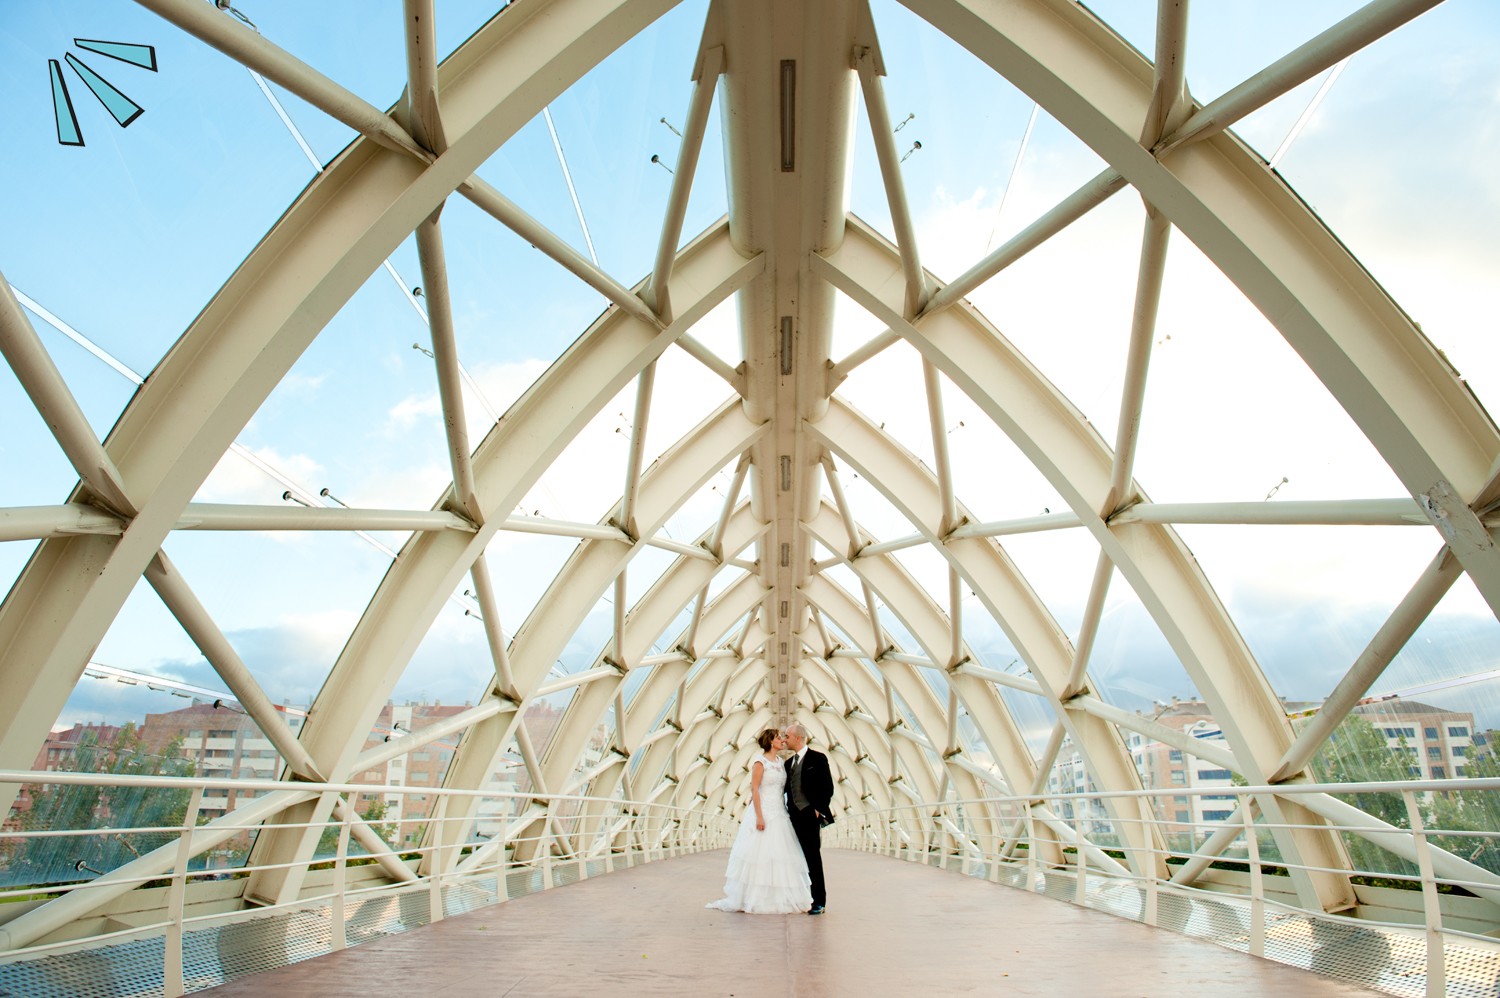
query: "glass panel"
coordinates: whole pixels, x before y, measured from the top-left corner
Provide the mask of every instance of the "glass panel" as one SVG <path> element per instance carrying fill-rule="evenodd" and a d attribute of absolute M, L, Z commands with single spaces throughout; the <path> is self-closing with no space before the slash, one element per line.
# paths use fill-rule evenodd
<path fill-rule="evenodd" d="M 1035 516 L 1043 511 L 1062 512 L 1067 508 L 1058 491 L 997 425 L 973 402 L 944 380 L 945 418 L 955 494 L 974 522 L 984 523 Z"/>
<path fill-rule="evenodd" d="M 1090 589 L 1098 558 L 1098 546 L 1091 535 L 1082 529 L 1068 529 L 1004 536 L 997 539 L 1031 588 L 1070 637 L 1076 637 Z M 1042 514 L 1041 509 L 1031 515 Z"/>
<path fill-rule="evenodd" d="M 191 791 L 141 787 L 107 787 L 61 784 L 24 785 L 6 824 L 20 832 L 100 830 L 100 834 L 71 836 L 29 836 L 5 842 L 6 861 L 0 871 L 0 888 L 83 882 L 176 839 L 176 830 L 157 832 L 149 829 L 183 825 Z M 178 738 L 158 744 L 148 740 L 143 727 L 130 720 L 121 725 L 79 723 L 53 731 L 40 751 L 34 768 L 59 771 L 157 776 L 193 776 L 196 767 Z M 208 858 L 200 856 L 194 868 L 202 869 Z M 213 798 L 205 799 L 206 811 Z"/>
<path fill-rule="evenodd" d="M 491 579 L 496 588 L 502 627 L 507 635 L 513 635 L 535 608 L 560 569 L 577 548 L 577 541 L 572 538 L 501 530 L 487 548 L 485 556 L 490 570 Z M 465 579 L 465 588 L 472 588 L 472 581 Z"/>
<path fill-rule="evenodd" d="M 341 651 L 369 599 L 391 564 L 388 556 L 352 535 L 335 532 L 258 533 L 193 531 L 175 533 L 165 546 L 180 575 L 272 699 L 308 704 Z M 112 662 L 142 648 L 143 628 L 155 627 L 166 611 L 161 610 L 144 620 L 122 614 L 101 644 L 100 655 Z M 199 666 L 202 685 L 216 684 L 206 666 Z M 195 663 L 200 659 L 196 649 L 185 644 L 182 653 Z M 161 630 L 144 647 L 161 646 Z M 233 574 L 221 571 L 225 563 L 237 566 Z"/>
<path fill-rule="evenodd" d="M 618 394 L 574 438 L 523 499 L 523 508 L 530 514 L 576 522 L 597 523 L 604 519 L 619 502 L 623 490 L 635 391 L 633 382 Z"/>
<path fill-rule="evenodd" d="M 1141 238 L 1143 210 L 1139 198 L 1115 196 L 996 276 L 968 297 L 1007 340 L 1014 344 L 1073 405 L 1077 406 L 1109 442 L 1113 442 L 1129 335 Z M 1096 172 L 1099 164 L 1090 164 L 1091 171 L 1071 186 L 1047 190 L 1051 201 L 1038 204 L 1035 211 L 1018 212 L 1026 225 Z"/>
<path fill-rule="evenodd" d="M 495 675 L 482 620 L 456 600 L 449 600 L 443 606 L 428 632 L 416 649 L 392 693 L 393 698 L 421 703 L 434 702 L 438 704 L 470 703 L 485 692 Z"/>
<path fill-rule="evenodd" d="M 932 436 L 923 378 L 921 357 L 908 343 L 898 342 L 856 368 L 838 389 L 839 395 L 930 469 L 934 467 Z M 900 406 L 890 404 L 897 398 L 904 400 Z"/>
<path fill-rule="evenodd" d="M 1421 527 L 1305 527 L 1184 525 L 1182 531 L 1235 620 L 1239 630 L 1278 694 L 1292 700 L 1320 700 L 1331 691 L 1434 556 L 1436 537 Z"/>
<path fill-rule="evenodd" d="M 1492 282 L 1487 278 L 1500 263 L 1500 250 L 1492 236 L 1500 216 L 1485 161 L 1496 152 L 1496 135 L 1472 124 L 1488 118 L 1500 72 L 1492 53 L 1500 38 L 1500 25 L 1486 5 L 1445 4 L 1418 17 L 1398 32 L 1360 51 L 1349 63 L 1279 169 L 1483 398 L 1494 398 L 1500 387 L 1500 349 L 1491 324 L 1474 318 L 1493 312 Z M 1423 54 L 1442 51 L 1436 61 Z"/>
<path fill-rule="evenodd" d="M 908 537 L 915 533 L 915 528 L 909 519 L 876 487 L 862 474 L 835 457 L 835 463 L 845 498 L 856 526 L 871 536 L 876 543 Z M 825 494 L 830 494 L 824 481 Z"/>
<path fill-rule="evenodd" d="M 1112 585 L 1089 661 L 1089 684 L 1100 698 L 1118 707 L 1151 714 L 1178 700 L 1189 701 L 1199 699 L 1196 687 L 1151 616 L 1127 584 L 1117 576 Z"/>
<path fill-rule="evenodd" d="M 1142 423 L 1135 475 L 1155 501 L 1258 501 L 1264 499 L 1335 499 L 1400 496 L 1406 493 L 1385 462 L 1285 341 L 1229 282 L 1187 240 L 1173 238 Z"/>
<path fill-rule="evenodd" d="M 679 506 L 666 522 L 661 532 L 667 539 L 690 544 L 709 538 L 716 525 L 728 498 L 727 493 L 733 482 L 733 472 L 738 461 L 737 457 L 712 476 Z"/>

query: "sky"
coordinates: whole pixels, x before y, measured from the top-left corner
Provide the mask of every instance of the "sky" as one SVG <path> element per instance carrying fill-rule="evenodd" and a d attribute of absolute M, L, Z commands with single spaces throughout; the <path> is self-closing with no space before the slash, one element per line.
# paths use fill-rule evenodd
<path fill-rule="evenodd" d="M 65 5 L 7 5 L 0 13 L 0 75 L 13 99 L 15 141 L 0 166 L 7 197 L 0 227 L 0 271 L 15 288 L 139 376 L 145 376 L 316 171 L 251 74 L 132 4 L 78 0 Z M 1351 59 L 1277 167 L 1485 399 L 1499 393 L 1500 189 L 1490 179 L 1500 146 L 1500 10 L 1485 0 L 1451 0 Z M 1281 337 L 1181 233 L 1173 233 L 1136 473 L 1156 502 L 1399 497 L 1401 484 Z M 422 282 L 410 239 L 329 324 L 239 436 L 239 445 L 314 495 L 324 487 L 350 506 L 429 509 L 450 474 L 422 317 L 409 292 Z M 1049 117 L 1021 93 L 892 2 L 872 4 L 889 75 L 884 84 L 925 265 L 942 279 L 955 276 L 1102 168 L 1102 161 Z M 628 286 L 647 274 L 672 178 L 650 156 L 674 162 L 704 3 L 685 3 L 603 65 L 509 141 L 479 174 L 586 253 L 569 177 L 601 267 Z M 1195 527 L 1181 530 L 1277 691 L 1294 700 L 1325 695 L 1438 548 L 1427 528 Z M 390 562 L 380 549 L 350 536 L 313 533 L 253 535 L 175 534 L 167 550 L 274 700 L 309 703 Z M 1127 190 L 974 294 L 971 300 L 1113 440 L 1144 209 Z M 461 359 L 485 401 L 470 393 L 467 413 L 473 441 L 606 306 L 603 299 L 465 202 L 454 198 L 442 214 Z M 238 3 L 265 36 L 381 108 L 398 99 L 404 75 L 399 3 Z M 1193 96 L 1208 101 L 1355 9 L 1357 3 L 1225 0 L 1193 7 L 1186 60 Z M 1061 509 L 1058 491 L 950 384 L 944 391 L 960 499 L 983 521 Z M 517 512 L 593 523 L 619 497 L 635 397 L 629 388 L 575 442 Z M 1116 578 L 1094 655 L 1095 676 L 1118 704 L 1133 708 L 1195 691 L 1137 598 Z M 1496 669 L 1500 626 L 1464 578 L 1389 670 L 1381 690 Z M 0 374 L 0 507 L 63 502 L 76 478 L 8 370 Z M 151 591 L 142 583 L 93 656 L 108 665 L 217 689 L 222 685 Z M 481 626 L 454 601 L 442 612 L 395 691 L 397 699 L 475 700 L 491 671 Z M 930 465 L 933 454 L 913 351 L 900 344 L 859 368 L 840 391 Z M 1007 539 L 1007 549 L 1071 635 L 1079 624 L 1097 549 L 1076 531 Z M 567 540 L 508 533 L 489 549 L 506 630 L 517 630 L 571 550 Z M 134 382 L 34 315 L 36 328 L 97 432 L 106 435 L 135 390 Z M 648 460 L 724 400 L 723 384 L 675 350 L 665 356 L 651 413 Z M 120 129 L 74 75 L 68 80 L 86 146 L 57 144 L 44 64 L 72 50 L 146 109 Z M 85 678 L 59 721 L 119 719 L 173 706 L 171 695 Z M 1318 77 L 1246 118 L 1234 131 L 1267 158 L 1278 149 L 1324 80 Z M 285 484 L 229 453 L 199 491 L 199 501 L 278 503 Z M 716 107 L 692 192 L 685 239 L 723 215 L 726 203 Z M 891 229 L 864 110 L 859 111 L 850 208 L 885 233 Z M 271 84 L 269 88 L 317 161 L 327 163 L 352 139 L 350 131 Z M 1141 51 L 1153 50 L 1154 4 L 1122 0 L 1089 5 Z M 844 476 L 862 523 L 884 538 L 913 532 L 867 482 Z M 670 521 L 673 538 L 688 539 L 710 526 L 730 477 L 727 468 Z M 439 0 L 438 48 L 448 52 L 488 16 L 480 4 Z M 566 671 L 590 666 L 608 637 L 610 607 L 602 602 L 562 659 Z M 1446 691 L 1442 703 L 1500 724 L 1500 685 L 1492 680 Z M 156 73 L 81 51 L 75 37 L 155 45 Z M 1014 657 L 999 625 L 966 612 L 966 636 L 994 668 Z M 732 304 L 693 332 L 733 364 L 739 360 Z M 838 357 L 880 328 L 846 301 L 834 337 Z M 900 556 L 942 602 L 946 569 L 934 556 Z M 0 588 L 19 575 L 34 544 L 0 541 Z M 640 595 L 669 559 L 648 554 L 630 572 L 630 594 Z"/>

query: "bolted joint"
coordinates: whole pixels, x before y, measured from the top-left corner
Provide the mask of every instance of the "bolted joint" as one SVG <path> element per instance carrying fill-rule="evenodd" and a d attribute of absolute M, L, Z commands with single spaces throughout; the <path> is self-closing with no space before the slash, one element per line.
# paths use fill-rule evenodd
<path fill-rule="evenodd" d="M 1063 690 L 1059 695 L 1059 702 L 1065 706 L 1083 696 L 1090 695 L 1091 691 L 1090 687 L 1086 684 L 1077 687 Z"/>
<path fill-rule="evenodd" d="M 966 514 L 961 514 L 949 529 L 938 538 L 939 542 L 945 545 L 952 539 L 957 530 L 970 522 L 970 517 Z"/>

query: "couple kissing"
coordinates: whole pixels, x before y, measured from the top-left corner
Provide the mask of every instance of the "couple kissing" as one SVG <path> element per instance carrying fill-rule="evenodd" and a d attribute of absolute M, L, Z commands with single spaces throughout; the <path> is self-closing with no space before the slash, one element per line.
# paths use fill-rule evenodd
<path fill-rule="evenodd" d="M 725 896 L 705 906 L 713 909 L 761 914 L 824 913 L 826 898 L 820 847 L 820 828 L 834 820 L 830 803 L 834 787 L 827 757 L 807 746 L 807 729 L 801 724 L 791 724 L 783 732 L 770 727 L 757 736 L 761 754 L 752 761 L 750 803 L 730 851 L 726 873 Z M 779 755 L 784 749 L 793 753 L 783 762 Z"/>

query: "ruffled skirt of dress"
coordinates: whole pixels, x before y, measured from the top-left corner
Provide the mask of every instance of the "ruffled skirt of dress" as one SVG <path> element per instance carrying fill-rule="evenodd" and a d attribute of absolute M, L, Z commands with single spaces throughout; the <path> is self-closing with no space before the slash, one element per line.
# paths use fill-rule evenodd
<path fill-rule="evenodd" d="M 808 911 L 811 905 L 810 882 L 806 861 L 786 813 L 779 809 L 766 815 L 765 831 L 756 830 L 753 809 L 748 813 L 731 848 L 726 872 L 725 897 L 705 905 L 713 909 L 765 914 L 784 914 Z"/>

